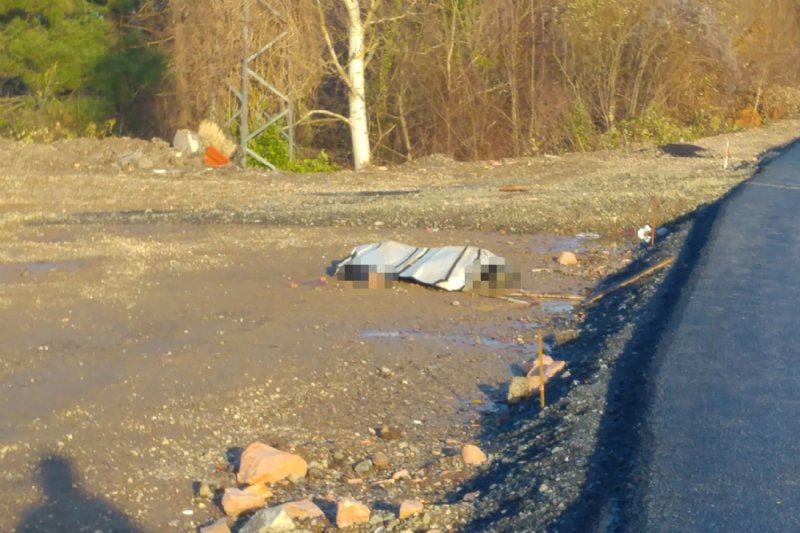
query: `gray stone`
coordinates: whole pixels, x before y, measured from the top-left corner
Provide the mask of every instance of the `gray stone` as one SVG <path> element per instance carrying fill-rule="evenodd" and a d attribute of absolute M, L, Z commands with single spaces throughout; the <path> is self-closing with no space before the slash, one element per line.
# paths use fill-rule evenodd
<path fill-rule="evenodd" d="M 516 403 L 529 396 L 530 396 L 530 392 L 527 377 L 513 377 L 510 383 L 507 398 L 508 403 Z"/>
<path fill-rule="evenodd" d="M 324 478 L 325 474 L 324 470 L 320 468 L 315 467 L 309 469 L 307 476 L 311 480 L 319 480 Z"/>
<path fill-rule="evenodd" d="M 142 158 L 144 154 L 143 150 L 140 148 L 135 151 L 126 153 L 119 156 L 118 161 L 121 166 L 126 166 L 138 162 Z"/>
<path fill-rule="evenodd" d="M 333 467 L 337 467 L 342 465 L 346 461 L 346 457 L 345 453 L 341 450 L 336 450 L 332 452 L 330 461 L 329 462 L 329 466 Z"/>
<path fill-rule="evenodd" d="M 379 431 L 379 436 L 384 440 L 398 440 L 402 437 L 402 433 L 398 428 L 389 426 L 383 426 Z"/>
<path fill-rule="evenodd" d="M 370 459 L 366 459 L 356 464 L 353 469 L 355 473 L 361 475 L 365 475 L 369 473 L 373 468 L 373 464 Z"/>
<path fill-rule="evenodd" d="M 185 156 L 191 156 L 199 153 L 201 148 L 201 142 L 198 134 L 189 130 L 182 129 L 177 131 L 173 140 L 173 147 Z"/>
<path fill-rule="evenodd" d="M 208 499 L 213 499 L 214 493 L 209 484 L 205 482 L 201 482 L 197 490 L 197 496 L 201 498 Z"/>
<path fill-rule="evenodd" d="M 378 525 L 390 521 L 395 518 L 394 514 L 390 512 L 386 511 L 377 510 L 372 512 L 369 522 L 370 525 Z"/>
<path fill-rule="evenodd" d="M 288 531 L 295 529 L 295 525 L 293 521 L 281 506 L 264 509 L 255 514 L 240 530 L 240 533 L 272 533 Z"/>

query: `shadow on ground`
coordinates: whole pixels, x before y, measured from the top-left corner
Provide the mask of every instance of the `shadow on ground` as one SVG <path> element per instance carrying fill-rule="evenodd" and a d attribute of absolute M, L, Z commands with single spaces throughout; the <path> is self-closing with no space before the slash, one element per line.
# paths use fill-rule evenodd
<path fill-rule="evenodd" d="M 651 278 L 610 295 L 588 309 L 577 339 L 555 350 L 555 358 L 567 360 L 570 378 L 554 380 L 547 388 L 548 409 L 541 413 L 536 399 L 511 407 L 508 418 L 489 415 L 483 417 L 480 440 L 487 449 L 496 449 L 499 443 L 513 453 L 513 458 L 494 462 L 449 498 L 451 502 L 460 501 L 467 492 L 480 491 L 481 497 L 493 503 L 484 507 L 479 504 L 472 522 L 464 529 L 470 532 L 540 530 L 572 532 L 629 530 L 641 508 L 641 495 L 632 489 L 638 486 L 639 467 L 646 459 L 648 435 L 643 430 L 650 397 L 649 380 L 657 369 L 656 353 L 660 338 L 671 316 L 678 313 L 681 292 L 686 289 L 703 247 L 709 239 L 720 208 L 740 187 L 716 202 L 667 225 L 674 238 L 688 231 L 685 243 L 680 248 L 679 241 L 645 250 L 635 262 L 606 279 L 599 287 L 609 287 L 654 265 L 679 250 L 675 264 L 657 286 Z M 583 416 L 599 416 L 599 428 L 596 435 L 592 453 L 582 465 L 578 457 L 569 457 L 570 461 L 543 471 L 528 466 L 546 463 L 558 448 L 565 446 L 561 428 L 565 419 L 576 420 Z M 606 395 L 592 404 L 573 400 L 571 394 L 576 386 L 600 385 L 600 371 L 608 366 Z M 571 488 L 579 492 L 569 497 L 554 498 L 552 488 L 542 485 L 560 477 L 563 486 L 582 468 L 585 481 L 579 488 L 577 479 Z M 602 414 L 592 415 L 594 408 Z M 503 391 L 493 390 L 496 397 Z"/>
<path fill-rule="evenodd" d="M 117 533 L 137 533 L 142 532 L 129 517 L 104 500 L 90 495 L 81 488 L 79 480 L 74 475 L 72 464 L 67 458 L 56 455 L 42 457 L 38 465 L 36 474 L 43 493 L 43 500 L 39 505 L 26 511 L 24 516 L 15 530 L 16 533 L 43 533 L 89 531 L 101 531 Z"/>
<path fill-rule="evenodd" d="M 660 146 L 659 149 L 664 153 L 676 157 L 705 157 L 708 153 L 707 149 L 697 145 L 682 143 L 672 143 Z"/>

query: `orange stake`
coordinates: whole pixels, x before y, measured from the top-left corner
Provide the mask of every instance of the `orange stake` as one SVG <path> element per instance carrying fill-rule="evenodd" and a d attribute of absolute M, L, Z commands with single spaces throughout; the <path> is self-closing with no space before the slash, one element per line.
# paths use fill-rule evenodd
<path fill-rule="evenodd" d="M 545 375 L 544 371 L 543 350 L 543 345 L 542 334 L 541 330 L 537 330 L 538 358 L 539 362 L 540 376 L 540 404 L 542 409 L 546 408 L 545 407 Z"/>

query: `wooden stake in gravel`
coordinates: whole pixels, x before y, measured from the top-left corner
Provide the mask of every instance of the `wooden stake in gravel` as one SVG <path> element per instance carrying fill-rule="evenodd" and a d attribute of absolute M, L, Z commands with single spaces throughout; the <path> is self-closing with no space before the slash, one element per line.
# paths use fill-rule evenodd
<path fill-rule="evenodd" d="M 730 140 L 726 140 L 726 146 L 723 165 L 723 169 L 727 170 L 729 166 L 730 152 Z"/>
<path fill-rule="evenodd" d="M 538 293 L 537 293 L 521 289 L 519 291 L 509 294 L 509 296 L 521 296 L 533 299 L 549 299 L 582 301 L 585 297 L 577 294 Z"/>
<path fill-rule="evenodd" d="M 537 332 L 538 355 L 540 378 L 540 404 L 542 409 L 546 408 L 545 407 L 545 378 L 544 369 L 543 350 L 543 346 L 542 333 L 540 329 Z"/>
<path fill-rule="evenodd" d="M 660 270 L 670 265 L 675 261 L 675 257 L 671 257 L 622 282 L 612 287 L 593 296 L 587 300 L 584 305 L 590 305 L 596 302 L 610 294 Z"/>
<path fill-rule="evenodd" d="M 651 247 L 656 244 L 657 222 L 657 203 L 656 198 L 654 195 L 651 199 L 651 228 L 650 245 Z"/>

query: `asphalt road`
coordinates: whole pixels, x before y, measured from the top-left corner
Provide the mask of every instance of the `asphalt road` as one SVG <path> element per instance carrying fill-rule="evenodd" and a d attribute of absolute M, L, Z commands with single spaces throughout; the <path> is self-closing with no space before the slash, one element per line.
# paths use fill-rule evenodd
<path fill-rule="evenodd" d="M 647 415 L 641 490 L 643 515 L 634 530 L 679 532 L 800 531 L 800 144 L 796 144 L 766 166 L 724 203 L 664 334 L 655 359 L 652 402 Z"/>

